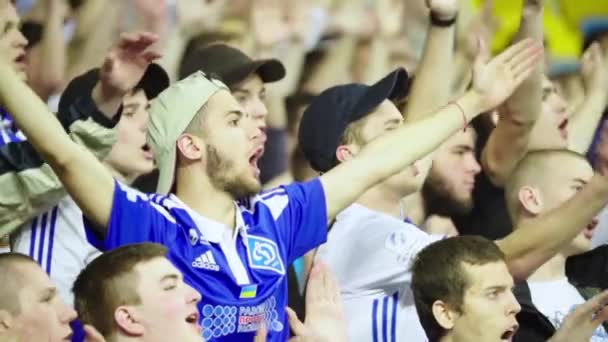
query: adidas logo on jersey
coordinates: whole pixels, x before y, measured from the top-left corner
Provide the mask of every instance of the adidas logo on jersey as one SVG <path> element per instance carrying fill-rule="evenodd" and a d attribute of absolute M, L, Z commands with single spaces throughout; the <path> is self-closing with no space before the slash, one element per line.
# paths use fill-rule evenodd
<path fill-rule="evenodd" d="M 208 252 L 203 253 L 192 262 L 192 266 L 196 268 L 207 269 L 207 270 L 218 271 L 220 269 L 215 260 L 211 251 L 206 251 Z"/>

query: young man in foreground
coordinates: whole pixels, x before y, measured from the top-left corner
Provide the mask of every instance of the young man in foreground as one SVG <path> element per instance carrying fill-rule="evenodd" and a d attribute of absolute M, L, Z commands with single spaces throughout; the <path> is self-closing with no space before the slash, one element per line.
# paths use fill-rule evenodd
<path fill-rule="evenodd" d="M 514 284 L 505 262 L 504 255 L 493 242 L 479 236 L 464 236 L 450 238 L 433 243 L 422 250 L 418 255 L 412 269 L 412 289 L 418 315 L 421 323 L 430 342 L 466 342 L 471 341 L 498 342 L 511 341 L 519 326 L 515 316 L 521 309 L 512 292 Z M 608 319 L 608 291 L 604 291 L 580 306 L 566 318 L 563 325 L 549 341 L 555 342 L 578 341 L 588 341 L 598 326 Z"/>

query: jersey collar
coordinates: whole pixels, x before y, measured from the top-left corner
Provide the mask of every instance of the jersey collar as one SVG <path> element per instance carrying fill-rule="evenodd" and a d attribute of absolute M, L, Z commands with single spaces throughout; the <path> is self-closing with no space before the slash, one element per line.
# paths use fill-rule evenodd
<path fill-rule="evenodd" d="M 186 210 L 204 239 L 213 243 L 219 243 L 226 238 L 226 241 L 233 231 L 232 239 L 236 239 L 238 234 L 246 234 L 247 226 L 244 221 L 239 206 L 235 203 L 235 218 L 236 226 L 234 230 L 222 223 L 205 217 L 192 209 L 184 203 L 175 195 L 171 193 L 170 198 Z"/>

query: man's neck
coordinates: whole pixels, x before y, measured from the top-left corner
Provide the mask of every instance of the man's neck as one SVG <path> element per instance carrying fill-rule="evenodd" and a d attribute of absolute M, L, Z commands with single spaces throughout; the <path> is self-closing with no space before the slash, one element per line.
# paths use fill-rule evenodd
<path fill-rule="evenodd" d="M 183 182 L 184 185 L 177 184 L 175 195 L 190 208 L 204 217 L 215 221 L 220 222 L 233 229 L 236 225 L 236 217 L 234 199 L 230 194 L 222 190 L 217 189 L 203 180 L 198 182 Z"/>
<path fill-rule="evenodd" d="M 120 182 L 126 185 L 132 185 L 139 175 L 127 175 L 120 172 L 116 170 L 111 166 L 107 163 L 104 162 L 105 167 L 109 170 L 114 178 Z"/>
<path fill-rule="evenodd" d="M 529 282 L 541 282 L 558 280 L 566 277 L 565 269 L 566 261 L 566 257 L 563 253 L 559 253 L 539 267 L 528 279 Z M 517 226 L 521 226 L 526 220 L 525 218 L 517 221 Z"/>
<path fill-rule="evenodd" d="M 356 202 L 357 203 L 371 209 L 400 219 L 404 219 L 404 215 L 401 204 L 401 200 L 405 195 L 397 193 L 380 184 L 369 189 L 358 198 Z"/>
<path fill-rule="evenodd" d="M 529 282 L 537 282 L 552 281 L 562 279 L 566 277 L 565 267 L 566 265 L 566 257 L 560 253 L 555 256 L 537 269 L 528 279 Z"/>

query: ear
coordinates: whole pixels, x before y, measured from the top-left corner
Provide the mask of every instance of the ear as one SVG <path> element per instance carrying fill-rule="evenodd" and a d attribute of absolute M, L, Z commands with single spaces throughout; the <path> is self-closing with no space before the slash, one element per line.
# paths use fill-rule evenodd
<path fill-rule="evenodd" d="M 438 300 L 433 303 L 432 308 L 433 315 L 438 324 L 444 329 L 449 331 L 454 328 L 456 318 L 459 317 L 457 313 L 451 310 L 447 304 L 439 300 Z"/>
<path fill-rule="evenodd" d="M 0 310 L 0 333 L 5 332 L 9 330 L 13 327 L 14 323 L 13 317 L 12 316 L 8 311 L 4 310 Z"/>
<path fill-rule="evenodd" d="M 204 144 L 200 137 L 191 134 L 185 133 L 178 137 L 176 144 L 179 151 L 181 155 L 185 158 L 189 160 L 197 160 L 203 158 Z"/>
<path fill-rule="evenodd" d="M 523 186 L 518 193 L 518 199 L 520 203 L 525 210 L 531 214 L 536 215 L 541 214 L 543 207 L 542 199 L 540 193 L 540 192 L 537 188 L 529 186 Z"/>
<path fill-rule="evenodd" d="M 355 157 L 359 150 L 359 149 L 356 145 L 350 144 L 348 145 L 341 145 L 337 147 L 336 152 L 336 156 L 338 161 L 340 162 L 344 162 L 349 160 Z"/>
<path fill-rule="evenodd" d="M 129 336 L 142 336 L 145 331 L 144 326 L 142 325 L 135 309 L 131 307 L 125 306 L 119 306 L 114 312 L 114 316 L 115 322 L 123 333 Z"/>

